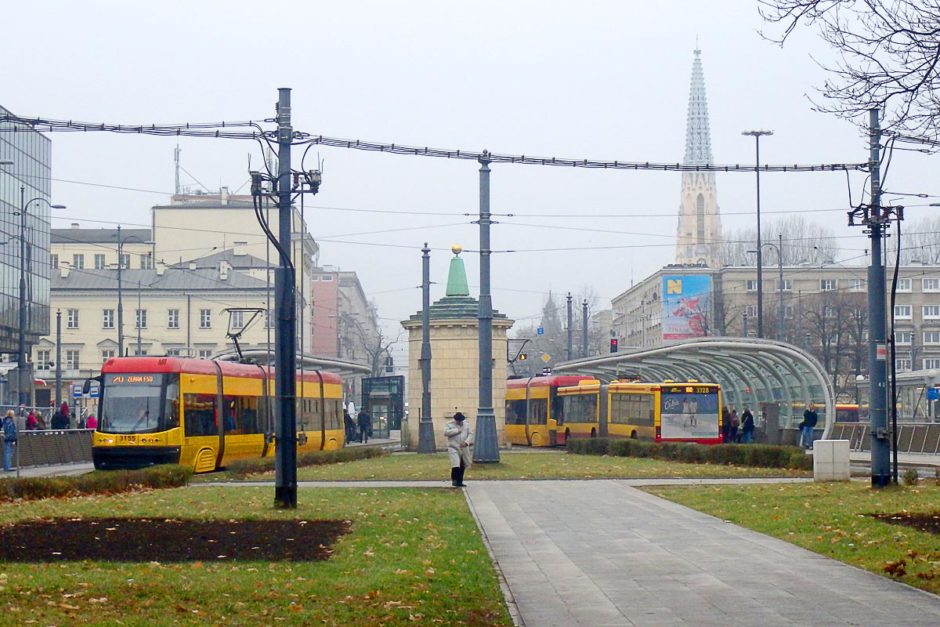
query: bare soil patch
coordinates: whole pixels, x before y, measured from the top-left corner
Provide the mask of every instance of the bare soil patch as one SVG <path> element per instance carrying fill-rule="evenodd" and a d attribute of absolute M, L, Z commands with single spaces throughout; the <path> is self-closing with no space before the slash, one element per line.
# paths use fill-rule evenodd
<path fill-rule="evenodd" d="M 84 560 L 126 562 L 249 561 L 312 561 L 328 559 L 332 552 L 330 547 L 343 535 L 350 531 L 351 522 L 336 520 L 199 520 L 168 518 L 55 518 L 24 521 L 0 527 L 0 562 L 52 562 Z"/>
<path fill-rule="evenodd" d="M 906 512 L 892 513 L 869 514 L 874 518 L 884 522 L 906 526 L 914 528 L 918 530 L 934 534 L 940 534 L 940 510 L 932 512 L 924 513 L 910 513 Z"/>

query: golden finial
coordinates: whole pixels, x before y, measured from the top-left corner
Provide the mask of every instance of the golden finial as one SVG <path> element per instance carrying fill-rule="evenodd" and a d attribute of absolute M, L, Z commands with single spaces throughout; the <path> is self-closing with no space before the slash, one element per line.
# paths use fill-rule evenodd
<path fill-rule="evenodd" d="M 453 246 L 452 244 L 452 251 L 455 255 L 459 255 L 462 251 L 462 246 L 458 244 L 454 244 Z"/>

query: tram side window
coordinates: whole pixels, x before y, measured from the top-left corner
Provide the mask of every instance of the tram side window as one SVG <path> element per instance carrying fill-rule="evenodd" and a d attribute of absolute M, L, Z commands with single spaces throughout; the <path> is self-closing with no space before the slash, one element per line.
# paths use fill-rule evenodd
<path fill-rule="evenodd" d="M 166 403 L 164 411 L 164 415 L 166 420 L 166 428 L 170 429 L 179 427 L 180 410 L 179 403 L 179 385 L 178 378 L 175 374 L 176 379 L 172 380 L 167 384 L 166 393 Z"/>
<path fill-rule="evenodd" d="M 236 426 L 240 433 L 249 434 L 262 433 L 263 429 L 262 424 L 259 420 L 259 405 L 262 400 L 258 397 L 240 397 L 237 399 Z"/>
<path fill-rule="evenodd" d="M 555 389 L 551 389 L 551 417 L 556 420 L 557 425 L 562 425 L 565 420 L 564 397 L 558 395 Z"/>
<path fill-rule="evenodd" d="M 517 425 L 524 425 L 526 422 L 526 400 L 515 400 L 513 401 L 506 401 L 506 409 L 505 420 L 506 424 Z"/>
<path fill-rule="evenodd" d="M 212 394 L 196 394 L 188 393 L 184 395 L 185 429 L 185 436 L 195 436 L 218 435 L 218 428 L 216 417 L 216 396 Z"/>
<path fill-rule="evenodd" d="M 529 424 L 538 424 L 542 425 L 546 424 L 547 418 L 547 412 L 548 404 L 547 399 L 530 399 L 528 404 L 529 406 Z"/>
<path fill-rule="evenodd" d="M 315 430 L 322 430 L 324 422 L 324 414 L 322 405 L 320 399 L 311 399 L 312 415 L 312 428 Z"/>
<path fill-rule="evenodd" d="M 335 399 L 337 400 L 325 401 L 329 407 L 329 420 L 327 428 L 335 430 L 344 428 L 342 421 L 342 411 L 341 407 L 342 405 L 341 400 Z"/>

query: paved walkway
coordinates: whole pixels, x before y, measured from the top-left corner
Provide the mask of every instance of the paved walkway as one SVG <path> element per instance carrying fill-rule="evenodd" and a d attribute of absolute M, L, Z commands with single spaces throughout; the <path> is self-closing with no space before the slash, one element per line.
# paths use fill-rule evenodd
<path fill-rule="evenodd" d="M 940 598 L 644 493 L 620 480 L 588 481 L 472 482 L 467 491 L 468 499 L 504 577 L 518 612 L 519 623 L 529 626 L 566 625 L 940 625 Z"/>

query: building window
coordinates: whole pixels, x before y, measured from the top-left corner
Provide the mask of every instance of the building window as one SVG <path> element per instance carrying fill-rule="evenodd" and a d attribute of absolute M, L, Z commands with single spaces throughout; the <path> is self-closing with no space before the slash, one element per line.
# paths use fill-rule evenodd
<path fill-rule="evenodd" d="M 747 305 L 745 308 L 745 315 L 750 318 L 756 319 L 757 315 L 757 305 Z"/>
<path fill-rule="evenodd" d="M 897 286 L 897 292 L 908 292 L 908 293 L 912 291 L 912 278 L 899 278 Z"/>
<path fill-rule="evenodd" d="M 116 353 L 115 349 L 106 349 L 101 352 L 102 359 L 102 363 L 104 363 L 108 360 L 115 357 Z"/>
<path fill-rule="evenodd" d="M 829 319 L 835 319 L 837 316 L 837 312 L 835 307 L 827 306 L 823 306 L 823 314 L 824 318 Z"/>
<path fill-rule="evenodd" d="M 782 284 L 782 289 L 781 286 L 781 282 L 779 278 L 776 282 L 776 286 L 778 290 L 787 291 L 792 291 L 792 281 L 789 279 L 783 279 Z"/>
<path fill-rule="evenodd" d="M 167 357 L 168 356 L 179 357 L 181 354 L 181 349 L 179 348 L 169 348 L 166 352 Z"/>
<path fill-rule="evenodd" d="M 37 350 L 36 366 L 38 370 L 46 370 L 50 369 L 51 355 L 51 350 Z"/>
<path fill-rule="evenodd" d="M 927 305 L 922 307 L 922 315 L 925 320 L 934 319 L 940 319 L 940 305 Z"/>
<path fill-rule="evenodd" d="M 200 329 L 207 329 L 211 328 L 211 309 L 200 309 Z"/>
<path fill-rule="evenodd" d="M 135 349 L 134 354 L 134 356 L 147 356 L 148 352 L 147 349 L 140 348 L 139 350 Z"/>
<path fill-rule="evenodd" d="M 896 305 L 894 309 L 894 315 L 895 319 L 912 319 L 912 309 L 911 305 Z"/>
<path fill-rule="evenodd" d="M 230 311 L 231 319 L 231 325 L 233 329 L 242 329 L 244 326 L 244 311 Z"/>
<path fill-rule="evenodd" d="M 94 267 L 99 270 L 106 268 L 106 258 L 104 254 L 94 254 Z"/>
<path fill-rule="evenodd" d="M 321 281 L 328 282 L 333 280 L 333 276 L 331 275 L 322 275 L 320 279 Z"/>
<path fill-rule="evenodd" d="M 935 345 L 940 344 L 940 331 L 924 331 L 923 334 L 923 343 L 926 345 L 930 344 Z"/>
<path fill-rule="evenodd" d="M 168 321 L 167 325 L 169 329 L 179 329 L 179 309 L 168 309 Z"/>
<path fill-rule="evenodd" d="M 853 292 L 857 292 L 866 291 L 866 280 L 864 279 L 852 278 L 854 279 L 849 279 L 849 291 Z"/>
<path fill-rule="evenodd" d="M 940 279 L 936 278 L 923 278 L 922 281 L 922 292 L 940 292 Z"/>
<path fill-rule="evenodd" d="M 199 349 L 198 352 L 198 357 L 201 359 L 208 359 L 211 357 L 212 351 L 211 349 Z"/>
<path fill-rule="evenodd" d="M 114 328 L 115 310 L 113 309 L 103 309 L 102 312 L 102 327 L 106 329 L 110 329 Z"/>
<path fill-rule="evenodd" d="M 135 328 L 147 328 L 147 310 L 143 309 L 136 309 L 136 315 Z"/>
<path fill-rule="evenodd" d="M 793 306 L 791 305 L 786 305 L 784 309 L 784 314 L 785 318 L 793 318 L 794 310 Z"/>
<path fill-rule="evenodd" d="M 119 258 L 120 264 L 122 269 L 129 269 L 130 265 L 130 254 L 120 254 L 120 260 Z"/>
<path fill-rule="evenodd" d="M 51 267 L 54 268 L 58 268 L 59 264 L 59 256 L 56 254 L 52 254 L 50 258 L 51 260 Z"/>
<path fill-rule="evenodd" d="M 894 333 L 895 343 L 897 345 L 911 345 L 913 341 L 913 331 L 897 331 Z"/>
<path fill-rule="evenodd" d="M 837 286 L 837 279 L 820 279 L 819 286 L 820 284 L 820 291 L 834 291 Z"/>
<path fill-rule="evenodd" d="M 79 309 L 67 309 L 67 322 L 66 326 L 70 329 L 77 329 L 79 326 Z"/>
<path fill-rule="evenodd" d="M 84 269 L 84 254 L 73 254 L 73 260 L 72 267 L 75 269 Z"/>
<path fill-rule="evenodd" d="M 897 372 L 906 371 L 911 371 L 911 359 L 907 358 L 901 359 L 896 359 L 895 364 Z"/>
<path fill-rule="evenodd" d="M 751 292 L 756 292 L 758 283 L 756 280 L 746 280 L 745 283 L 746 291 Z"/>
<path fill-rule="evenodd" d="M 923 369 L 940 369 L 940 359 L 934 358 L 925 358 L 923 361 Z"/>
<path fill-rule="evenodd" d="M 79 350 L 66 350 L 66 370 L 79 370 Z"/>
<path fill-rule="evenodd" d="M 153 268 L 153 264 L 152 253 L 148 253 L 145 255 L 140 255 L 140 268 L 144 270 L 148 270 Z"/>

